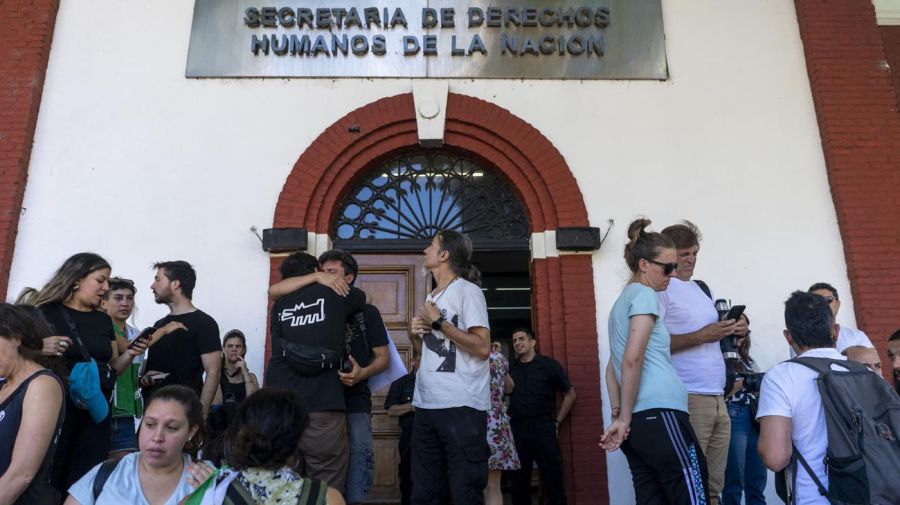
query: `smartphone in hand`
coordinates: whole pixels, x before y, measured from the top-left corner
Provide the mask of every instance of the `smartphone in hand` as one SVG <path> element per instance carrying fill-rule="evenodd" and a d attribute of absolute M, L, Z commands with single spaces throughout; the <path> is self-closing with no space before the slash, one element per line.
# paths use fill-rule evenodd
<path fill-rule="evenodd" d="M 723 320 L 733 320 L 738 321 L 742 315 L 746 307 L 745 305 L 736 305 L 731 307 L 727 314 L 725 316 Z"/>
<path fill-rule="evenodd" d="M 155 330 L 153 327 L 148 327 L 143 330 L 139 335 L 128 344 L 128 349 L 136 349 L 139 344 L 144 343 L 148 343 L 152 337 L 152 335 Z"/>

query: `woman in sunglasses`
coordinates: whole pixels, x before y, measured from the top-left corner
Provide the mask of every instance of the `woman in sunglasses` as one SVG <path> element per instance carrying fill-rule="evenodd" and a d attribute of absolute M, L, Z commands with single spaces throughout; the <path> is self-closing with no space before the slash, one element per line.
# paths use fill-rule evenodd
<path fill-rule="evenodd" d="M 611 310 L 608 323 L 611 355 L 606 373 L 613 421 L 601 438 L 601 446 L 610 452 L 622 447 L 631 469 L 637 505 L 656 503 L 661 496 L 670 504 L 708 503 L 708 485 L 705 459 L 689 422 L 687 392 L 672 364 L 670 353 L 670 336 L 659 313 L 657 293 L 666 289 L 677 267 L 675 246 L 671 239 L 659 233 L 644 231 L 651 221 L 640 218 L 629 225 L 624 257 L 633 275 Z"/>

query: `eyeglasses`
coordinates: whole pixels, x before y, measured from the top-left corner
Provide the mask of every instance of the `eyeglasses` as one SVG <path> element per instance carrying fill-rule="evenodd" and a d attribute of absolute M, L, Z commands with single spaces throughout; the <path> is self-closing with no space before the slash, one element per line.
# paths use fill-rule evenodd
<path fill-rule="evenodd" d="M 676 270 L 678 266 L 677 263 L 664 263 L 648 259 L 645 260 L 651 263 L 663 267 L 663 271 L 664 275 L 669 275 Z"/>

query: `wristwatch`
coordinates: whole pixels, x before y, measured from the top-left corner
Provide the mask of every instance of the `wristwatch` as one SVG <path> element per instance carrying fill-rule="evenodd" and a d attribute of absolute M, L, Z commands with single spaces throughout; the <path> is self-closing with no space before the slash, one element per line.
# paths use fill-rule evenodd
<path fill-rule="evenodd" d="M 441 327 L 441 326 L 446 319 L 442 316 L 436 320 L 431 323 L 431 326 L 434 331 L 440 331 Z"/>

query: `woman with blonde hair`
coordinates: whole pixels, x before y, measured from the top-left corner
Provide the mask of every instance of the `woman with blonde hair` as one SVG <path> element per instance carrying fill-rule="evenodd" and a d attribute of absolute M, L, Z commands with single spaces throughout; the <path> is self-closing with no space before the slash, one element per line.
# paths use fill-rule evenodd
<path fill-rule="evenodd" d="M 68 258 L 40 291 L 27 288 L 20 297 L 20 301 L 38 307 L 51 325 L 54 334 L 44 338 L 42 351 L 45 356 L 53 356 L 63 359 L 67 375 L 78 363 L 93 360 L 97 363 L 102 400 L 98 394 L 92 403 L 78 405 L 66 394 L 66 414 L 53 463 L 52 483 L 62 493 L 89 469 L 107 458 L 111 441 L 111 426 L 108 401 L 111 395 L 117 375 L 123 373 L 137 356 L 143 354 L 147 345 L 140 343 L 127 349 L 125 353 L 118 353 L 112 319 L 105 313 L 98 310 L 103 297 L 108 291 L 111 268 L 106 260 L 94 253 L 79 253 Z"/>

